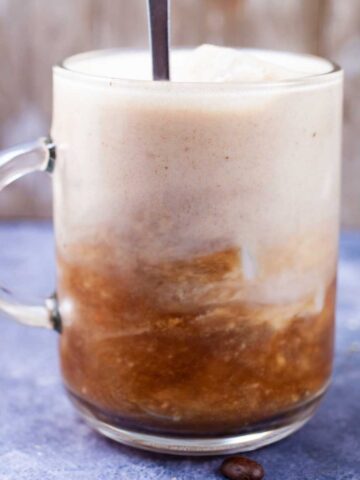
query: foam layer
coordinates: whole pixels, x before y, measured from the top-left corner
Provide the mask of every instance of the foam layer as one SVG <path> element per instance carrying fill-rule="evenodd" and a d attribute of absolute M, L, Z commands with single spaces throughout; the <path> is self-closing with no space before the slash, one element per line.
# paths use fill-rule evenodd
<path fill-rule="evenodd" d="M 299 78 L 332 71 L 332 63 L 317 57 L 262 50 L 243 50 L 207 45 L 203 45 L 193 50 L 176 50 L 172 52 L 171 61 L 171 73 L 173 81 L 190 82 L 247 82 L 278 81 Z M 151 61 L 149 52 L 126 52 L 111 51 L 96 55 L 77 55 L 65 62 L 65 67 L 71 70 L 92 75 L 116 78 L 144 80 L 151 80 Z"/>
<path fill-rule="evenodd" d="M 111 83 L 73 82 L 68 76 L 56 75 L 55 82 L 53 137 L 59 147 L 55 176 L 55 220 L 59 251 L 66 260 L 88 261 L 84 258 L 69 259 L 73 245 L 90 242 L 105 246 L 102 258 L 121 270 L 134 269 L 139 262 L 155 263 L 190 258 L 230 248 L 238 251 L 242 261 L 235 282 L 235 298 L 268 304 L 294 302 L 312 297 L 314 310 L 321 310 L 324 293 L 334 274 L 336 259 L 339 200 L 339 175 L 341 111 L 341 78 L 314 88 L 266 89 L 250 94 L 240 89 L 227 95 L 206 88 L 195 95 L 186 92 L 181 85 L 163 85 L 154 96 L 151 87 L 123 89 Z M 310 57 L 270 52 L 231 52 L 216 49 L 215 63 L 201 79 L 224 79 L 229 68 L 227 79 L 278 80 L 292 72 L 320 73 L 331 66 L 328 62 Z M 95 74 L 133 76 L 135 69 L 123 70 L 129 59 L 137 66 L 142 56 L 116 53 L 68 61 L 71 68 Z M 188 63 L 186 78 L 199 78 L 214 47 L 202 47 L 191 56 L 185 53 Z"/>

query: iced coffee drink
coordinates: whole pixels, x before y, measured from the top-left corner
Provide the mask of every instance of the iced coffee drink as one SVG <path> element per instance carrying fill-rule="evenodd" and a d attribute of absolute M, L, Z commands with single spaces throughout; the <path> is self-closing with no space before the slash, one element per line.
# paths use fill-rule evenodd
<path fill-rule="evenodd" d="M 146 53 L 111 52 L 74 57 L 55 73 L 55 88 L 53 137 L 59 147 L 55 178 L 55 215 L 59 269 L 58 292 L 63 328 L 61 339 L 62 368 L 66 386 L 74 401 L 100 422 L 122 430 L 166 436 L 204 437 L 229 436 L 288 424 L 308 418 L 328 384 L 332 368 L 334 311 L 338 234 L 341 109 L 342 78 L 331 63 L 316 57 L 266 51 L 238 50 L 206 46 L 194 50 L 173 53 L 172 82 L 152 82 Z"/>

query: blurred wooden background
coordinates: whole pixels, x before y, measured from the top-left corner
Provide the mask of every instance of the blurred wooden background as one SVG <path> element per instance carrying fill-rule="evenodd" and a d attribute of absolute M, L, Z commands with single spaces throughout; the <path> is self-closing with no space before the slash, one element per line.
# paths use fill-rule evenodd
<path fill-rule="evenodd" d="M 343 224 L 347 227 L 360 227 L 360 0 L 172 0 L 172 41 L 174 45 L 196 45 L 204 42 L 229 45 L 252 46 L 314 53 L 331 58 L 343 66 L 346 73 L 346 83 L 343 190 Z M 124 46 L 147 46 L 146 0 L 0 0 L 0 147 L 3 148 L 47 133 L 49 129 L 51 106 L 51 66 L 70 54 L 97 48 Z M 46 217 L 51 215 L 51 197 L 49 180 L 40 175 L 33 175 L 10 187 L 0 196 L 0 217 Z"/>

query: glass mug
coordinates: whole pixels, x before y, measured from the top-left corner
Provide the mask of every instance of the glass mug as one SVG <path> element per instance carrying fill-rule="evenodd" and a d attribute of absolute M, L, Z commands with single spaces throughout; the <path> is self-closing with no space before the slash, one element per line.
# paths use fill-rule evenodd
<path fill-rule="evenodd" d="M 42 306 L 20 305 L 3 288 L 0 303 L 1 309 L 25 324 L 58 329 L 63 378 L 70 399 L 89 424 L 108 437 L 139 448 L 172 453 L 209 454 L 249 450 L 277 441 L 300 428 L 312 415 L 328 385 L 332 368 L 339 211 L 339 193 L 342 105 L 342 71 L 326 60 L 304 55 L 260 52 L 292 63 L 301 62 L 310 74 L 296 79 L 270 83 L 190 83 L 119 79 L 110 65 L 145 64 L 147 54 L 106 51 L 74 56 L 54 68 L 54 113 L 51 137 L 2 153 L 0 174 L 2 187 L 25 174 L 38 170 L 50 172 L 53 178 L 57 266 L 57 293 Z M 174 53 L 174 61 L 185 54 Z"/>

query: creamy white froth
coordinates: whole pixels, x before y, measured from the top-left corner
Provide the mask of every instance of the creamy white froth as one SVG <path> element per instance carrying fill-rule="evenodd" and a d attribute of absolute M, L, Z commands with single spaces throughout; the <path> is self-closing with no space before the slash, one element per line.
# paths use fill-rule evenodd
<path fill-rule="evenodd" d="M 263 50 L 252 50 L 228 48 L 211 45 L 203 45 L 193 50 L 175 50 L 171 56 L 171 76 L 173 81 L 188 82 L 262 82 L 294 79 L 328 72 L 333 68 L 331 63 L 318 57 Z M 108 51 L 98 55 L 80 54 L 65 62 L 65 66 L 71 70 L 83 73 L 120 79 L 151 80 L 151 60 L 149 52 L 141 51 L 124 52 Z"/>

